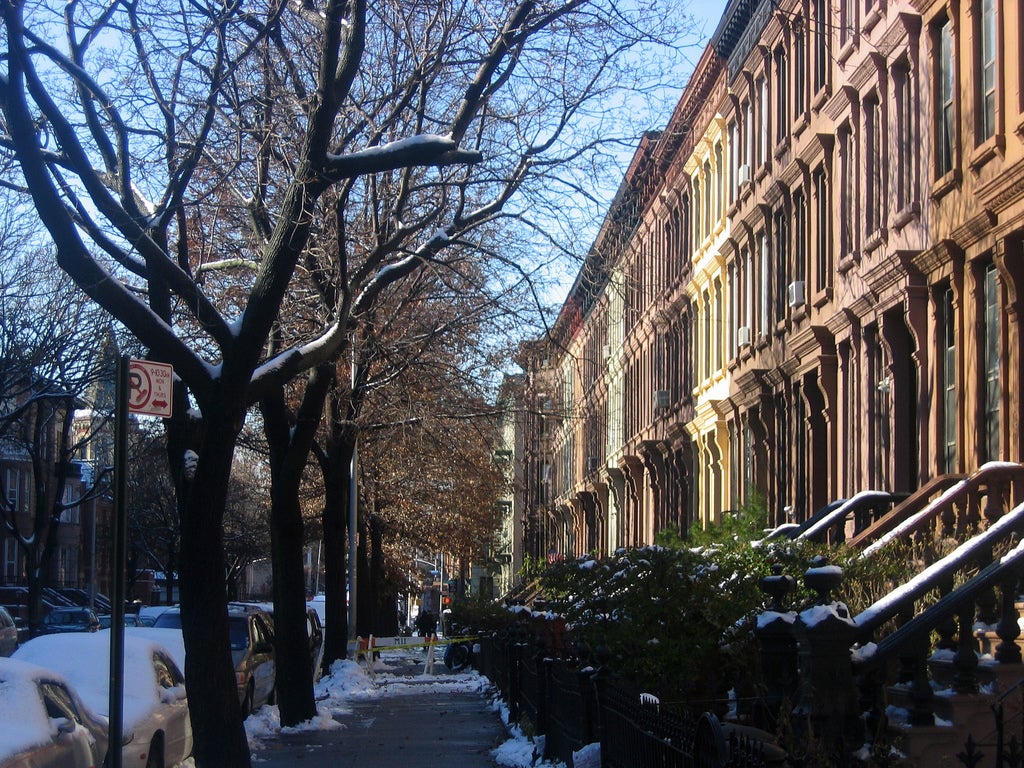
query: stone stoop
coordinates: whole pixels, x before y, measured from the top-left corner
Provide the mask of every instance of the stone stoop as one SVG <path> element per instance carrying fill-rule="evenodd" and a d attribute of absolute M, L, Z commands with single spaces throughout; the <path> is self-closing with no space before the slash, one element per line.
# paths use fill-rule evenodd
<path fill-rule="evenodd" d="M 1012 735 L 1020 734 L 1024 715 L 1024 687 L 1014 690 L 1024 677 L 1024 665 L 981 664 L 977 673 L 982 687 L 977 694 L 957 694 L 946 688 L 937 689 L 932 703 L 937 725 L 922 726 L 892 725 L 889 732 L 912 764 L 926 768 L 949 766 L 956 768 L 965 765 L 956 756 L 965 751 L 968 737 L 972 738 L 977 752 L 983 756 L 977 768 L 994 768 L 996 761 L 997 722 L 994 707 L 1001 702 L 1003 709 L 1005 749 Z M 890 705 L 907 709 L 911 706 L 908 691 L 904 686 L 890 686 L 887 690 Z M 945 662 L 932 665 L 937 685 L 947 683 L 953 672 Z"/>
<path fill-rule="evenodd" d="M 924 768 L 963 768 L 963 763 L 958 760 L 956 755 L 964 750 L 966 735 L 962 735 L 957 728 L 938 726 L 898 727 L 894 726 L 890 730 L 896 746 L 908 759 L 910 764 Z M 994 761 L 983 763 L 984 768 L 992 768 Z"/>

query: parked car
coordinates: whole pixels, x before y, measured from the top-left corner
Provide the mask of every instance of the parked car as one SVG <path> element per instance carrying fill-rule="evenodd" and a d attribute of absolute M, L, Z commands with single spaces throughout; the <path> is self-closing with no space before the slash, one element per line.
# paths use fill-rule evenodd
<path fill-rule="evenodd" d="M 317 610 L 307 603 L 306 612 L 306 625 L 314 682 L 318 681 L 322 674 L 321 670 L 324 652 L 324 628 Z M 273 618 L 273 604 L 259 603 L 231 602 L 228 607 L 246 609 L 259 608 L 265 611 Z"/>
<path fill-rule="evenodd" d="M 150 626 L 151 624 L 147 624 L 137 614 L 129 613 L 124 614 L 124 627 Z M 98 616 L 99 624 L 99 629 L 110 629 L 113 617 L 109 614 L 103 614 Z"/>
<path fill-rule="evenodd" d="M 96 632 L 100 627 L 99 619 L 91 609 L 82 607 L 66 607 L 51 610 L 43 619 L 39 628 L 43 634 L 52 634 L 76 632 Z"/>
<path fill-rule="evenodd" d="M 88 707 L 69 683 L 54 671 L 13 658 L 0 658 L 0 743 L 0 768 L 92 768 L 103 763 L 107 747 L 106 723 Z"/>
<path fill-rule="evenodd" d="M 183 675 L 169 650 L 152 640 L 126 634 L 124 649 L 124 676 L 122 761 L 125 766 L 156 768 L 179 763 L 188 758 L 192 750 L 192 734 Z M 92 711 L 104 716 L 109 716 L 109 674 L 110 632 L 104 631 L 83 636 L 45 635 L 26 642 L 15 654 L 15 658 L 52 669 L 69 681 Z"/>
<path fill-rule="evenodd" d="M 18 646 L 19 642 L 19 631 L 11 614 L 4 608 L 0 605 L 0 656 L 10 656 Z"/>
<path fill-rule="evenodd" d="M 314 683 L 321 678 L 324 652 L 324 630 L 318 613 L 313 607 L 307 607 L 306 614 L 307 632 L 310 639 L 310 650 L 313 668 L 313 677 Z"/>
<path fill-rule="evenodd" d="M 228 613 L 231 649 L 243 717 L 247 717 L 254 710 L 266 703 L 273 703 L 276 679 L 273 620 L 267 612 L 257 607 L 232 604 Z M 156 619 L 153 628 L 181 628 L 180 608 L 169 608 Z"/>

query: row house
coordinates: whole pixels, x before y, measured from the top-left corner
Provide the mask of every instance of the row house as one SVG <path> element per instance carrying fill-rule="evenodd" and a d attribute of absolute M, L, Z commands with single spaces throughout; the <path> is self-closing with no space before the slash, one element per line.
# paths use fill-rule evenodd
<path fill-rule="evenodd" d="M 550 337 L 523 346 L 527 486 L 524 509 L 533 554 L 559 556 L 652 542 L 659 531 L 711 525 L 755 498 L 765 500 L 770 525 L 801 521 L 826 504 L 865 489 L 910 492 L 938 475 L 970 472 L 988 460 L 1021 461 L 1021 301 L 1024 279 L 1024 35 L 1021 3 L 983 0 L 731 0 L 665 131 L 646 135 Z"/>

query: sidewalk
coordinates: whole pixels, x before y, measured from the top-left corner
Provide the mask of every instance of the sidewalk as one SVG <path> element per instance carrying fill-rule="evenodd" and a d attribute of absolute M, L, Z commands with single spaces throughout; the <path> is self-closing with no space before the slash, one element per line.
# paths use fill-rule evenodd
<path fill-rule="evenodd" d="M 372 690 L 356 692 L 340 707 L 332 700 L 318 703 L 322 713 L 327 708 L 341 727 L 261 735 L 252 747 L 252 763 L 263 768 L 437 768 L 493 768 L 496 764 L 490 753 L 508 737 L 498 715 L 491 707 L 483 691 L 469 685 L 465 674 L 451 675 L 440 661 L 435 666 L 435 676 L 423 675 L 422 655 L 411 654 L 391 659 L 386 653 L 384 666 L 379 664 Z"/>

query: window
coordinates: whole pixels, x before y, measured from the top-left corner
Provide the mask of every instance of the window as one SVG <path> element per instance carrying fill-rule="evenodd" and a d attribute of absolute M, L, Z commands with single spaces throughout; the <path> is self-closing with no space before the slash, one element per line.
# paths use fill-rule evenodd
<path fill-rule="evenodd" d="M 985 460 L 992 461 L 1000 458 L 1001 445 L 1000 436 L 1001 387 L 1000 376 L 1000 329 L 999 288 L 995 264 L 989 264 L 984 272 L 982 287 L 984 363 L 985 378 L 984 387 L 984 410 Z"/>
<path fill-rule="evenodd" d="M 767 235 L 762 231 L 759 236 L 760 257 L 759 274 L 760 291 L 759 300 L 760 318 L 759 333 L 767 334 L 769 325 L 769 304 L 770 284 L 769 257 L 767 243 Z"/>
<path fill-rule="evenodd" d="M 865 121 L 867 164 L 866 172 L 867 222 L 867 233 L 876 233 L 882 229 L 885 219 L 885 172 L 883 167 L 887 162 L 883 132 L 882 109 L 876 95 L 864 103 L 864 117 Z"/>
<path fill-rule="evenodd" d="M 915 115 L 912 74 L 908 62 L 902 62 L 894 71 L 896 119 L 896 155 L 894 159 L 898 165 L 895 176 L 895 194 L 898 212 L 907 209 L 914 201 L 914 193 L 913 189 L 917 156 L 914 126 Z"/>
<path fill-rule="evenodd" d="M 3 540 L 3 579 L 5 583 L 12 584 L 19 580 L 19 561 L 18 542 L 12 537 L 8 537 Z"/>
<path fill-rule="evenodd" d="M 783 143 L 788 135 L 790 119 L 789 114 L 787 72 L 787 58 L 785 48 L 780 46 L 775 49 L 773 57 L 775 73 L 775 102 L 776 126 L 775 137 L 777 145 Z"/>
<path fill-rule="evenodd" d="M 840 198 L 839 205 L 844 214 L 839 217 L 840 225 L 840 244 L 842 257 L 850 256 L 854 253 L 856 245 L 855 234 L 855 217 L 845 212 L 855 211 L 856 197 L 855 198 L 856 183 L 855 172 L 856 164 L 853 156 L 854 144 L 849 128 L 845 128 L 838 133 L 841 174 Z"/>
<path fill-rule="evenodd" d="M 798 189 L 793 198 L 793 251 L 792 280 L 797 281 L 804 281 L 806 273 L 807 233 L 807 212 L 806 199 L 803 191 Z"/>
<path fill-rule="evenodd" d="M 737 169 L 738 147 L 738 128 L 735 120 L 728 123 L 728 132 L 730 152 L 729 169 L 729 199 L 727 202 L 730 206 L 737 198 Z"/>
<path fill-rule="evenodd" d="M 760 112 L 760 138 L 759 155 L 758 160 L 760 164 L 766 163 L 768 158 L 769 119 L 768 110 L 768 86 L 766 78 L 760 78 L 757 82 L 758 89 L 760 96 L 759 110 Z"/>
<path fill-rule="evenodd" d="M 16 469 L 8 468 L 5 472 L 5 489 L 7 504 L 7 508 L 12 511 L 19 511 L 20 485 L 20 472 Z"/>
<path fill-rule="evenodd" d="M 844 46 L 851 42 L 856 28 L 855 5 L 854 0 L 840 0 L 840 45 Z"/>
<path fill-rule="evenodd" d="M 743 162 L 748 165 L 748 171 L 752 169 L 754 162 L 754 144 L 755 126 L 753 114 L 753 101 L 747 101 L 744 105 L 744 110 L 743 131 L 745 138 L 745 148 Z"/>
<path fill-rule="evenodd" d="M 701 203 L 702 203 L 700 179 L 695 176 L 692 181 L 694 210 L 694 248 L 699 249 L 703 241 Z"/>
<path fill-rule="evenodd" d="M 776 322 L 784 321 L 786 314 L 786 304 L 788 280 L 788 272 L 787 267 L 789 244 L 789 218 L 784 208 L 779 208 L 773 216 L 775 281 L 774 302 L 774 318 Z"/>
<path fill-rule="evenodd" d="M 955 472 L 957 467 L 957 412 L 955 310 L 952 290 L 947 287 L 941 295 L 942 365 L 941 377 L 942 381 L 943 453 L 944 471 L 948 473 Z"/>
<path fill-rule="evenodd" d="M 715 221 L 716 225 L 723 217 L 725 207 L 725 189 L 724 185 L 726 173 L 724 165 L 724 150 L 721 142 L 717 142 L 714 149 L 716 193 L 715 198 Z"/>
<path fill-rule="evenodd" d="M 722 369 L 722 347 L 724 335 L 721 331 L 724 312 L 724 302 L 723 289 L 721 280 L 716 278 L 713 285 L 714 293 L 711 322 L 713 328 L 717 330 L 712 334 L 713 354 L 712 359 L 713 367 L 715 374 Z"/>
<path fill-rule="evenodd" d="M 716 205 L 713 201 L 712 190 L 712 176 L 710 160 L 705 160 L 703 168 L 704 202 L 703 201 L 704 213 L 703 232 L 705 237 L 711 235 Z"/>
<path fill-rule="evenodd" d="M 710 294 L 705 290 L 702 295 L 702 304 L 701 309 L 704 315 L 703 320 L 703 337 L 702 342 L 703 351 L 702 370 L 704 379 L 709 378 L 711 374 L 712 358 L 712 321 L 713 309 L 710 303 Z"/>
<path fill-rule="evenodd" d="M 979 144 L 995 135 L 996 107 L 996 14 L 994 0 L 981 0 L 980 27 L 980 55 L 978 79 L 980 108 L 978 112 L 980 121 L 978 128 L 979 136 Z"/>
<path fill-rule="evenodd" d="M 812 175 L 812 185 L 815 197 L 815 250 L 816 284 L 817 290 L 822 291 L 831 286 L 833 269 L 829 233 L 830 213 L 829 208 L 828 187 L 824 169 L 819 166 Z"/>
<path fill-rule="evenodd" d="M 754 306 L 753 308 L 754 295 L 753 274 L 754 276 L 753 257 L 750 248 L 744 250 L 743 288 L 744 302 L 743 320 L 748 326 L 753 325 L 754 317 Z"/>
<path fill-rule="evenodd" d="M 813 83 L 814 93 L 819 92 L 826 87 L 827 81 L 829 56 L 828 47 L 828 35 L 831 22 L 829 8 L 827 0 L 813 0 L 814 18 L 814 62 Z"/>
<path fill-rule="evenodd" d="M 795 35 L 793 47 L 793 85 L 794 119 L 798 120 L 806 110 L 806 83 L 805 60 L 806 55 L 804 46 L 806 39 L 804 32 L 805 20 L 799 17 L 794 24 Z"/>
<path fill-rule="evenodd" d="M 939 178 L 953 170 L 955 141 L 954 108 L 955 87 L 952 30 L 952 23 L 947 19 L 938 26 L 938 58 L 936 62 L 936 81 L 938 85 L 938 96 L 939 112 L 937 116 L 936 146 L 936 171 Z"/>

